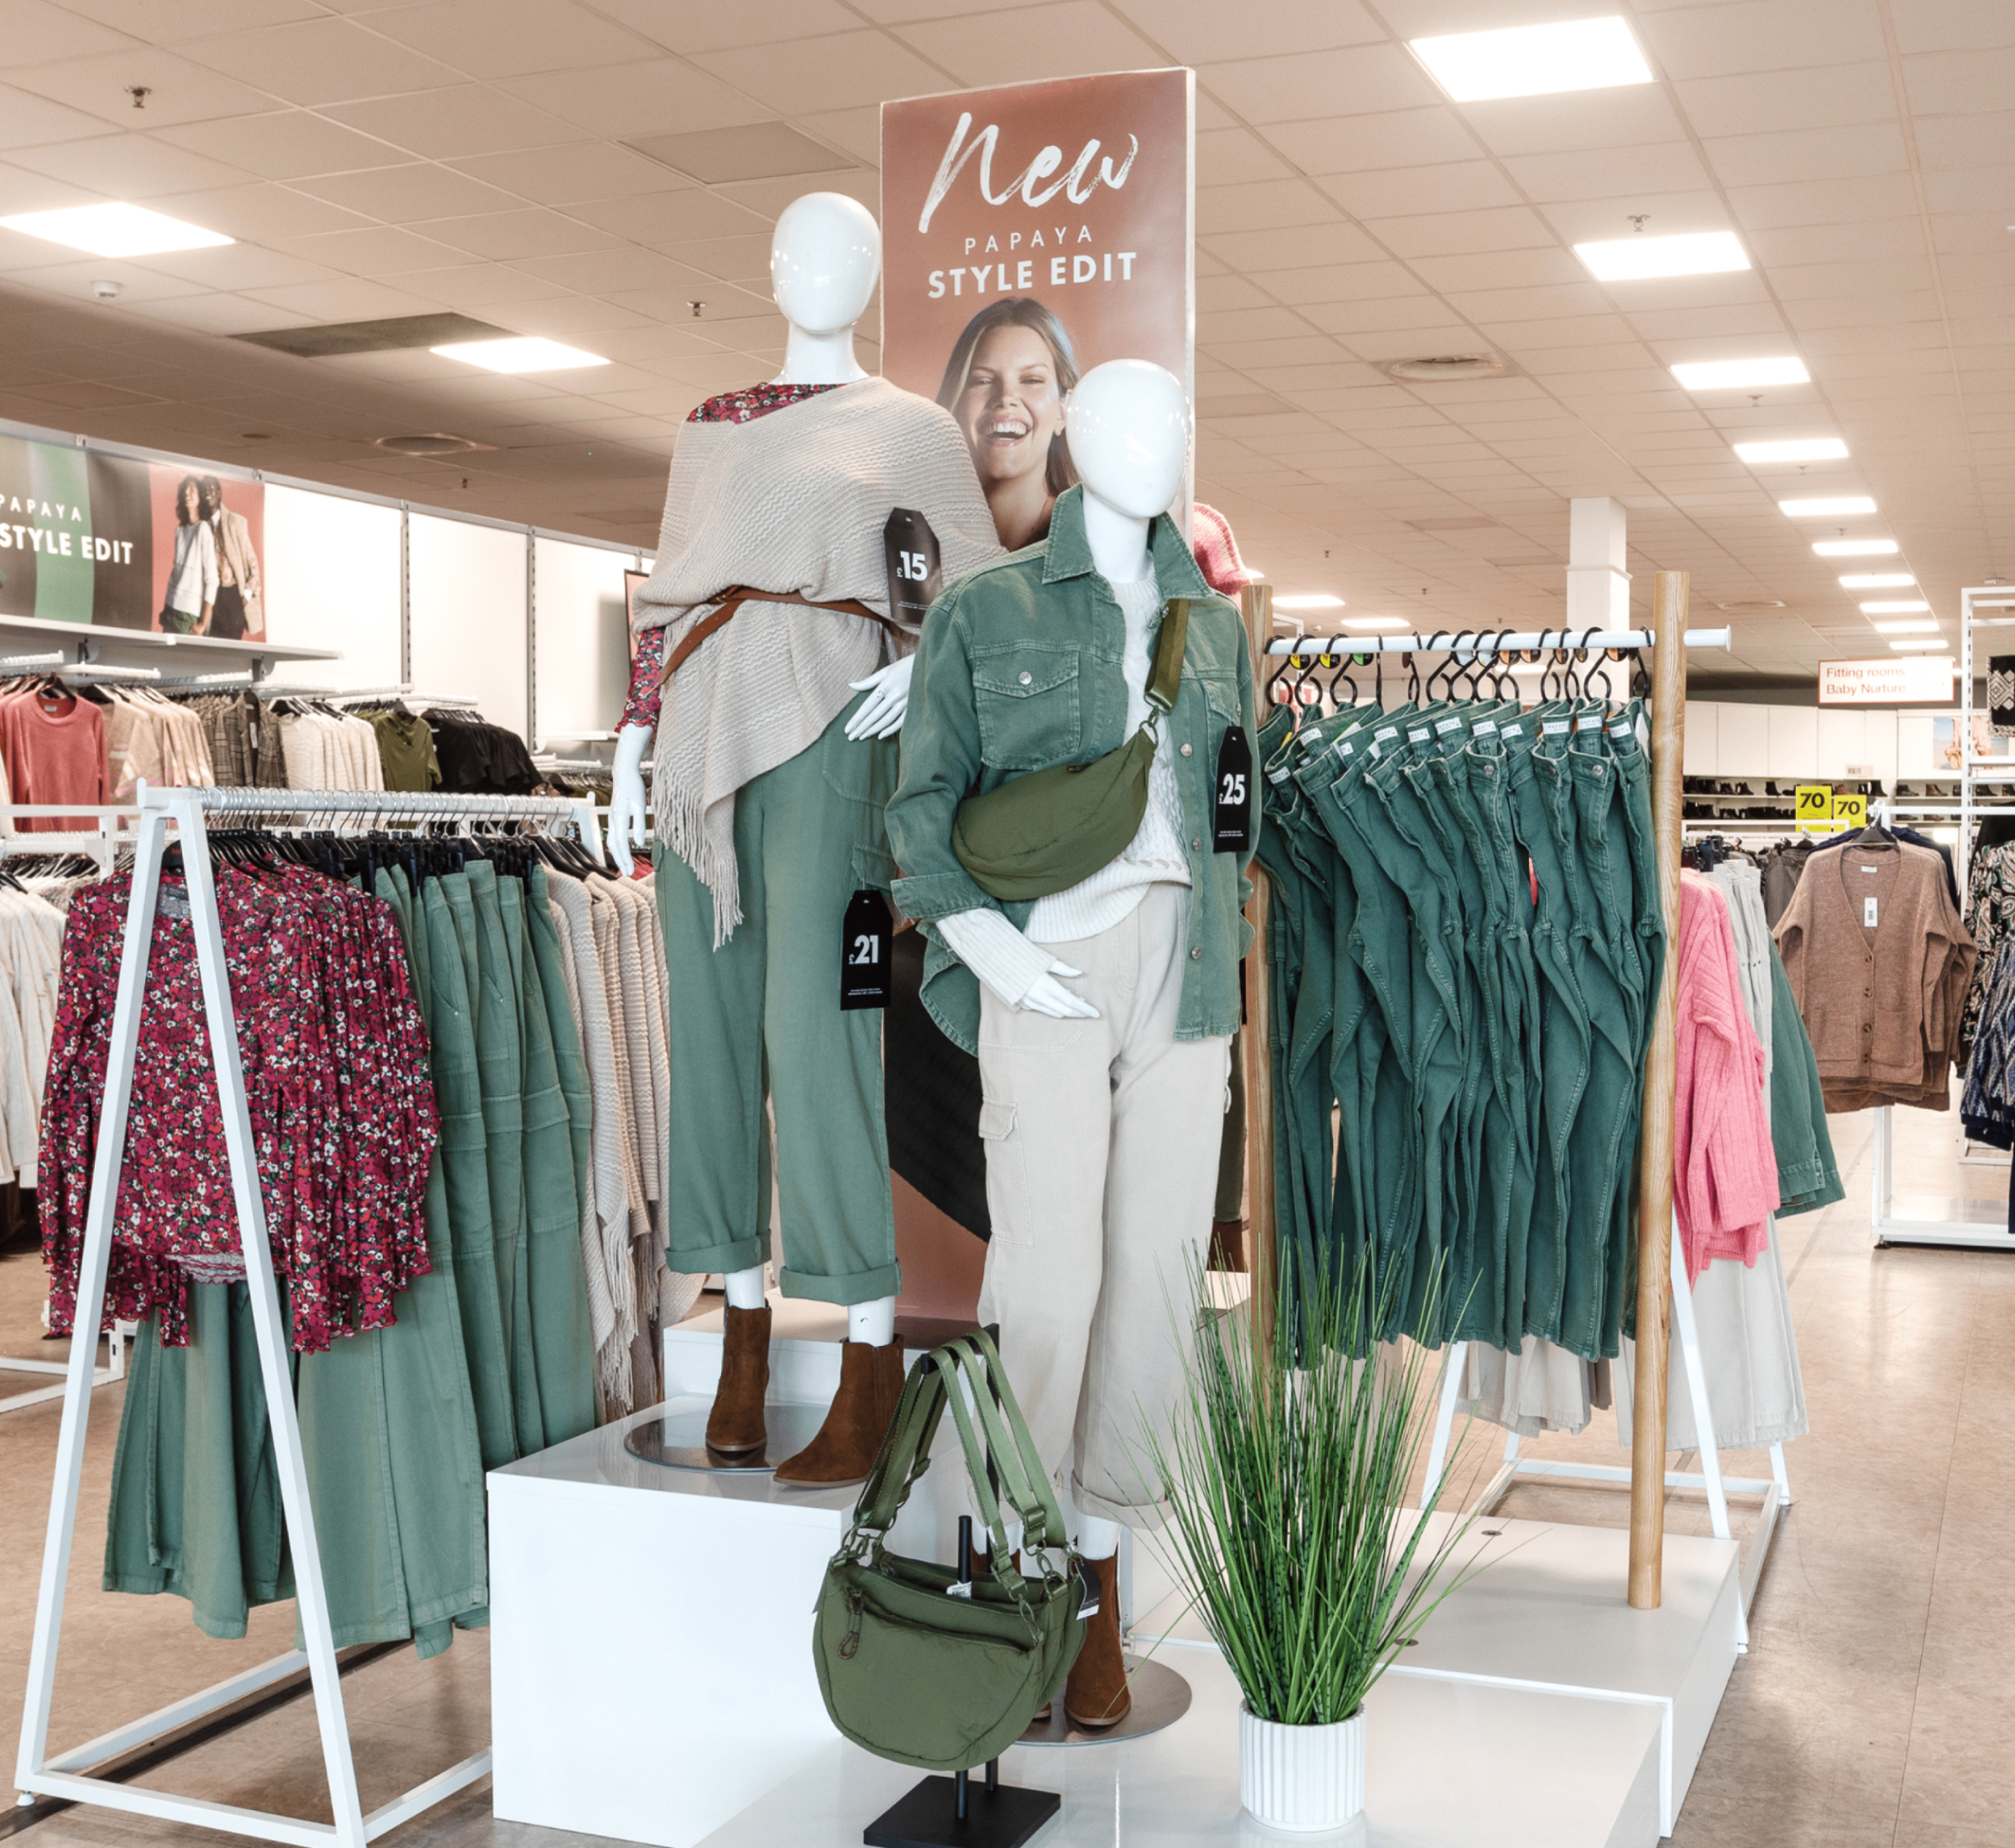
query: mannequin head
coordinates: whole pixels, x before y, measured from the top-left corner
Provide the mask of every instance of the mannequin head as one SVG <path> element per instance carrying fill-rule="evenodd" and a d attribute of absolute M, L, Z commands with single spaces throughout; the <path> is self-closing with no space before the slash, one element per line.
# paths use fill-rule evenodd
<path fill-rule="evenodd" d="M 1090 498 L 1093 496 L 1127 519 L 1144 521 L 1167 510 L 1182 484 L 1189 453 L 1189 414 L 1185 389 L 1170 372 L 1148 361 L 1124 359 L 1106 362 L 1085 374 L 1071 394 L 1065 409 L 1065 434 L 1070 456 Z"/>
<path fill-rule="evenodd" d="M 846 195 L 816 191 L 794 200 L 777 220 L 770 262 L 773 296 L 793 329 L 814 335 L 828 335 L 851 328 L 866 310 L 879 277 L 882 244 L 879 228 L 866 207 Z"/>

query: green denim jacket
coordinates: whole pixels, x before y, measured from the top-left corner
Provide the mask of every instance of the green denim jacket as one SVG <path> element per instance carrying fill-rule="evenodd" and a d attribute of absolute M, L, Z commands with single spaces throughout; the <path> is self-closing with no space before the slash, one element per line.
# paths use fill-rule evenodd
<path fill-rule="evenodd" d="M 1084 529 L 1081 488 L 1059 496 L 1047 541 L 974 570 L 933 604 L 923 627 L 902 736 L 902 779 L 887 812 L 891 847 L 899 869 L 892 897 L 930 940 L 923 984 L 925 1004 L 946 1035 L 969 1052 L 975 1050 L 981 1010 L 978 982 L 934 930 L 937 919 L 983 906 L 1000 909 L 1020 929 L 1034 907 L 994 900 L 966 873 L 950 845 L 954 816 L 961 800 L 1023 773 L 1091 760 L 1126 742 L 1128 693 L 1122 670 L 1126 623 L 1117 599 L 1094 566 Z M 1157 516 L 1151 527 L 1150 548 L 1161 596 L 1192 599 L 1180 689 L 1169 721 L 1190 849 L 1192 898 L 1177 1037 L 1185 1040 L 1232 1034 L 1240 1023 L 1240 960 L 1252 933 L 1243 915 L 1248 856 L 1211 851 L 1217 756 L 1228 727 L 1256 730 L 1253 682 L 1247 638 L 1237 606 L 1210 589 L 1174 524 Z M 1248 788 L 1253 838 L 1258 837 L 1257 791 Z"/>

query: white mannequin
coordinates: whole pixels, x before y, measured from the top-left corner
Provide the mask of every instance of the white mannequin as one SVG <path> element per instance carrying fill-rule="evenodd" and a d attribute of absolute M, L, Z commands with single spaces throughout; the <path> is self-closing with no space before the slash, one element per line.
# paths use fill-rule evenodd
<path fill-rule="evenodd" d="M 814 192 L 792 202 L 777 221 L 771 255 L 772 295 L 789 325 L 785 362 L 772 384 L 830 385 L 849 383 L 868 376 L 854 354 L 854 329 L 872 296 L 881 269 L 881 233 L 872 214 L 855 199 L 838 193 Z M 631 847 L 645 841 L 646 806 L 641 767 L 653 740 L 653 727 L 623 726 L 616 741 L 608 835 L 610 852 L 625 877 L 634 872 Z M 846 727 L 849 738 L 887 737 L 899 730 L 906 708 L 912 660 L 904 657 L 852 686 L 871 692 Z M 887 1346 L 894 1338 L 894 1298 L 889 1296 L 850 1307 L 848 1339 L 877 1347 Z M 763 1267 L 756 1264 L 725 1277 L 728 1302 L 738 1309 L 760 1309 L 765 1301 Z"/>
<path fill-rule="evenodd" d="M 1176 497 L 1188 463 L 1190 428 L 1186 395 L 1174 374 L 1148 361 L 1121 360 L 1102 364 L 1084 375 L 1065 403 L 1064 431 L 1071 458 L 1083 485 L 1084 522 L 1093 563 L 1110 584 L 1133 583 L 1148 573 L 1149 525 Z M 1029 968 L 1045 955 L 996 910 L 977 909 L 940 919 L 939 928 L 955 952 L 968 961 Z M 1047 967 L 1018 996 L 994 992 L 1014 1007 L 1060 1018 L 1096 1018 L 1098 1011 L 1056 978 L 1078 976 L 1081 972 L 1057 959 L 1047 959 Z"/>

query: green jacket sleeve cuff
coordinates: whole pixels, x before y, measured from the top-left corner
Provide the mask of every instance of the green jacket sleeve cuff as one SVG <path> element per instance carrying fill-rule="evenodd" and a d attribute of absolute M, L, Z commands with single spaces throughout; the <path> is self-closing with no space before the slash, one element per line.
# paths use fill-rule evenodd
<path fill-rule="evenodd" d="M 996 900 L 984 892 L 962 867 L 954 871 L 897 878 L 891 887 L 892 898 L 905 915 L 929 924 L 945 916 L 976 908 L 1000 908 Z"/>

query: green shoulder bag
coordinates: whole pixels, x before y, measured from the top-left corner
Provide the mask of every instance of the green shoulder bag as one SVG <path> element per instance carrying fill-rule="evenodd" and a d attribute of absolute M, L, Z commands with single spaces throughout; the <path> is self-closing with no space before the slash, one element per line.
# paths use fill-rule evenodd
<path fill-rule="evenodd" d="M 1083 1641 L 1082 1591 L 1075 1552 L 1064 1541 L 1062 1517 L 991 1339 L 977 1332 L 943 1345 L 916 1361 L 843 1545 L 828 1566 L 816 1611 L 814 1646 L 818 1679 L 830 1719 L 845 1736 L 882 1758 L 948 1772 L 984 1764 L 1018 1741 L 1041 1707 L 1059 1695 Z M 929 1465 L 932 1439 L 948 1405 L 958 1432 L 977 1504 L 991 1538 L 992 1575 L 960 1585 L 955 1568 L 895 1554 L 885 1540 L 912 1488 Z M 1002 1500 L 1023 1524 L 1023 1560 L 1034 1569 L 1017 1572 L 1003 1541 Z"/>
<path fill-rule="evenodd" d="M 1110 863 L 1133 840 L 1146 810 L 1150 768 L 1159 741 L 1160 720 L 1175 706 L 1184 656 L 1190 599 L 1172 598 L 1165 605 L 1146 696 L 1150 709 L 1147 720 L 1126 744 L 1085 764 L 1057 766 L 1018 777 L 960 803 L 953 824 L 954 853 L 983 891 L 1004 902 L 1039 899 L 1072 887 Z"/>

